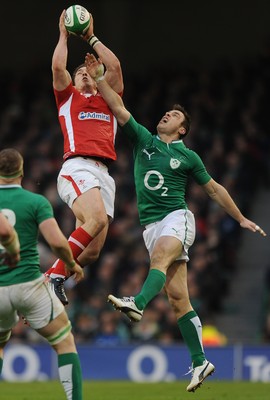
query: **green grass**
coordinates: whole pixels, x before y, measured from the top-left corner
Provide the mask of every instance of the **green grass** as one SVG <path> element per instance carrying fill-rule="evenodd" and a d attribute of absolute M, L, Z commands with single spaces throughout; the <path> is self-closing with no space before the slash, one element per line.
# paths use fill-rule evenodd
<path fill-rule="evenodd" d="M 110 381 L 94 382 L 85 381 L 83 386 L 84 396 L 84 400 L 185 400 L 190 399 L 195 400 L 269 400 L 270 396 L 270 383 L 233 382 L 215 381 L 205 382 L 202 387 L 194 393 L 190 393 L 186 392 L 186 388 L 187 382 L 157 383 L 143 383 L 121 382 Z M 65 396 L 62 388 L 59 382 L 49 381 L 50 382 L 14 383 L 0 382 L 0 400 L 64 400 Z"/>

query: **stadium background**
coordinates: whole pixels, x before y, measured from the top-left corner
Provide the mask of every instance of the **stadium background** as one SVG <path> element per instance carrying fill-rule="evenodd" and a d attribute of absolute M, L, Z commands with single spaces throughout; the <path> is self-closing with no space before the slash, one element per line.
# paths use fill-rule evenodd
<path fill-rule="evenodd" d="M 153 130 L 164 111 L 177 101 L 186 106 L 193 118 L 193 128 L 185 143 L 199 152 L 213 177 L 228 189 L 246 215 L 252 216 L 258 192 L 269 192 L 269 160 L 270 134 L 269 119 L 270 49 L 269 2 L 261 0 L 254 4 L 243 1 L 201 1 L 177 2 L 168 0 L 165 5 L 155 1 L 94 1 L 82 3 L 94 14 L 95 34 L 116 53 L 122 64 L 125 83 L 124 99 L 127 106 L 138 120 Z M 56 192 L 56 177 L 62 161 L 62 138 L 58 124 L 51 83 L 51 57 L 58 38 L 58 21 L 61 11 L 73 3 L 69 1 L 49 1 L 37 2 L 30 0 L 24 2 L 14 1 L 11 8 L 7 2 L 2 5 L 2 29 L 0 76 L 0 147 L 16 147 L 25 156 L 25 172 L 24 187 L 46 195 L 53 204 L 56 218 L 67 236 L 73 229 L 74 220 L 70 211 L 61 201 Z M 131 344 L 181 345 L 182 341 L 164 295 L 158 296 L 145 313 L 144 320 L 137 326 L 133 326 L 106 304 L 106 295 L 112 291 L 126 296 L 138 291 L 148 269 L 148 257 L 141 238 L 142 229 L 138 223 L 136 204 L 133 182 L 131 149 L 119 131 L 117 140 L 118 160 L 112 168 L 117 186 L 116 215 L 99 261 L 88 270 L 86 280 L 75 288 L 68 280 L 70 304 L 67 308 L 78 344 L 110 347 Z M 234 222 L 207 199 L 200 189 L 191 183 L 187 201 L 197 217 L 197 241 L 192 250 L 189 271 L 189 286 L 193 304 L 211 334 L 213 326 L 219 328 L 225 336 L 209 336 L 219 345 L 240 343 L 251 344 L 264 344 L 270 341 L 269 304 L 269 251 L 264 249 L 259 266 L 255 265 L 253 269 L 261 268 L 264 278 L 251 296 L 239 299 L 248 309 L 257 302 L 256 315 L 250 315 L 252 325 L 239 336 L 232 325 L 226 322 L 230 313 L 237 314 L 239 325 L 244 324 L 244 316 L 238 313 L 239 303 L 233 303 L 233 310 L 228 309 L 226 299 L 231 296 L 233 283 L 245 265 L 238 262 L 245 237 Z M 70 39 L 68 68 L 71 70 L 81 63 L 89 46 L 75 38 Z M 39 337 L 21 323 L 14 330 L 12 341 L 18 343 L 39 343 Z M 41 265 L 45 271 L 54 260 L 41 237 L 40 242 Z M 269 205 L 258 222 L 267 230 L 269 215 Z M 251 243 L 253 253 L 260 247 L 260 238 L 253 237 Z"/>

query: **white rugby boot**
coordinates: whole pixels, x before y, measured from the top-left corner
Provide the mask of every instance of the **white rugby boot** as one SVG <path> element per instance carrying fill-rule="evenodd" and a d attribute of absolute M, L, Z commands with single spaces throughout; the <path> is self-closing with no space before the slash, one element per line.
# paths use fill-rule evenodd
<path fill-rule="evenodd" d="M 124 313 L 128 316 L 131 321 L 135 322 L 139 322 L 141 319 L 143 315 L 143 310 L 139 310 L 136 305 L 134 299 L 134 297 L 128 297 L 118 298 L 110 294 L 108 297 L 108 302 L 111 302 L 116 310 L 120 310 L 119 311 Z"/>

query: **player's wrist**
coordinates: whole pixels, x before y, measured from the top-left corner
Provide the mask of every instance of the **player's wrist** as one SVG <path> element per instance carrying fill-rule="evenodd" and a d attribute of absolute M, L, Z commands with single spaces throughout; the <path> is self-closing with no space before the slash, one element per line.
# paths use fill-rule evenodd
<path fill-rule="evenodd" d="M 100 82 L 100 81 L 104 80 L 104 65 L 101 63 L 100 63 L 96 71 L 96 75 L 94 79 L 96 83 Z"/>
<path fill-rule="evenodd" d="M 99 76 L 95 78 L 95 82 L 97 83 L 104 80 L 105 79 L 104 75 L 100 76 Z"/>
<path fill-rule="evenodd" d="M 94 34 L 90 36 L 87 40 L 87 41 L 92 48 L 93 48 L 100 42 L 98 38 L 94 35 Z"/>
<path fill-rule="evenodd" d="M 2 241 L 2 244 L 5 248 L 8 253 L 12 255 L 16 255 L 19 253 L 20 249 L 20 245 L 17 233 L 15 230 L 14 233 L 12 237 L 8 240 L 6 241 Z"/>
<path fill-rule="evenodd" d="M 75 267 L 76 263 L 76 262 L 73 258 L 73 260 L 67 263 L 66 264 L 67 268 L 70 270 L 71 270 Z"/>

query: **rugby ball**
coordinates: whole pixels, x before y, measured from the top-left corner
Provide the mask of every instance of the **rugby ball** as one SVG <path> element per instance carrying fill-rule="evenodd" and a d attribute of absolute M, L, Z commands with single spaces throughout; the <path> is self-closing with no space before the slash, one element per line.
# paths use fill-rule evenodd
<path fill-rule="evenodd" d="M 85 7 L 78 5 L 73 5 L 66 9 L 64 20 L 65 26 L 68 32 L 77 35 L 84 35 L 88 29 L 90 24 L 91 16 L 90 14 Z"/>

